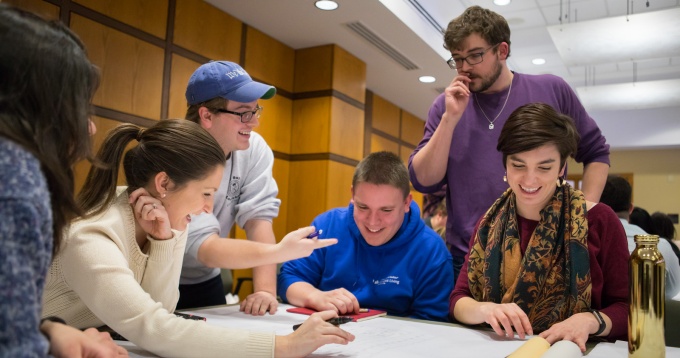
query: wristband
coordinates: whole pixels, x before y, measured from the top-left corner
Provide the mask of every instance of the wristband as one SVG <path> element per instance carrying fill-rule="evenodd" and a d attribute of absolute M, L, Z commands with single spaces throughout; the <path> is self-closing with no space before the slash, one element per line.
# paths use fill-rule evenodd
<path fill-rule="evenodd" d="M 601 334 L 606 328 L 606 323 L 601 314 L 598 310 L 592 309 L 588 309 L 588 311 L 592 313 L 595 317 L 599 324 L 599 327 L 596 333 L 592 334 L 593 336 L 597 336 Z"/>

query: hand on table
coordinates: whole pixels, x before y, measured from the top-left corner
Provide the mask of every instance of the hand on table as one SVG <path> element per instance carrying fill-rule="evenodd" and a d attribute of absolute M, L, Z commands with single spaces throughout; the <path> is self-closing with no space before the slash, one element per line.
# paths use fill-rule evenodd
<path fill-rule="evenodd" d="M 268 311 L 272 315 L 276 313 L 278 306 L 278 302 L 275 296 L 269 292 L 265 291 L 258 291 L 247 296 L 245 300 L 240 303 L 240 311 L 256 316 L 263 316 Z"/>
<path fill-rule="evenodd" d="M 506 336 L 510 338 L 514 337 L 516 331 L 520 339 L 524 339 L 526 335 L 533 335 L 533 329 L 526 313 L 515 303 L 499 304 L 488 302 L 481 309 L 485 322 L 491 325 L 495 332 L 501 336 Z"/>
<path fill-rule="evenodd" d="M 547 330 L 538 335 L 547 340 L 551 345 L 556 342 L 562 340 L 572 341 L 578 345 L 582 352 L 585 352 L 586 348 L 586 342 L 591 332 L 596 332 L 599 327 L 599 323 L 590 312 L 582 312 L 573 315 L 567 319 L 561 322 L 555 324 Z"/>
<path fill-rule="evenodd" d="M 311 295 L 309 302 L 311 303 L 305 305 L 318 311 L 329 310 L 333 310 L 339 314 L 358 313 L 360 308 L 359 302 L 353 294 L 344 288 L 341 288 L 330 291 L 322 291 L 318 290 Z"/>
<path fill-rule="evenodd" d="M 50 344 L 50 354 L 58 358 L 63 357 L 82 357 L 103 358 L 128 357 L 128 353 L 124 348 L 117 345 L 112 339 L 109 333 L 105 332 L 99 332 L 94 328 L 90 328 L 84 331 L 60 323 L 51 322 L 43 324 L 46 326 L 43 330 L 49 336 Z"/>
<path fill-rule="evenodd" d="M 320 347 L 327 344 L 340 344 L 345 345 L 354 340 L 355 336 L 326 321 L 332 318 L 337 317 L 337 313 L 333 311 L 325 311 L 312 314 L 299 328 L 289 335 L 276 337 L 275 352 L 275 357 L 297 357 L 306 356 L 313 352 Z"/>

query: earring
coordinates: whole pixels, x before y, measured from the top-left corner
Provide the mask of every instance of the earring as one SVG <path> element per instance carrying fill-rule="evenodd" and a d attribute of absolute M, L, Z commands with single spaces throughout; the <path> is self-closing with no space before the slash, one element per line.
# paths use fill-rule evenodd
<path fill-rule="evenodd" d="M 506 175 L 503 176 L 503 181 L 506 182 L 507 182 L 507 173 L 506 171 Z"/>
<path fill-rule="evenodd" d="M 557 187 L 561 187 L 563 184 L 564 186 L 565 180 L 561 177 L 559 177 L 556 181 L 556 183 Z"/>
<path fill-rule="evenodd" d="M 166 193 L 162 193 L 164 194 L 161 194 L 161 198 L 165 198 L 166 197 Z"/>

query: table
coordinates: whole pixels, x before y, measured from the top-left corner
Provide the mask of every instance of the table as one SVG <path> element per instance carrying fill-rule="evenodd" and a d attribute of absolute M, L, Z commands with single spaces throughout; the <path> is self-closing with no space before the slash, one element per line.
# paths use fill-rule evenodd
<path fill-rule="evenodd" d="M 404 357 L 505 357 L 523 344 L 524 340 L 498 337 L 493 331 L 472 329 L 461 325 L 392 317 L 380 317 L 373 319 L 355 323 L 347 323 L 340 327 L 354 334 L 357 338 L 348 345 L 327 345 L 318 349 L 309 357 L 377 357 L 395 358 Z M 281 335 L 291 334 L 293 325 L 304 321 L 308 316 L 285 312 L 291 305 L 281 304 L 275 315 L 255 316 L 247 315 L 239 311 L 239 305 L 220 306 L 191 311 L 190 313 L 206 317 L 208 324 L 257 331 L 274 332 Z M 601 358 L 628 357 L 627 342 L 618 341 L 614 343 L 600 343 L 587 351 L 586 357 Z M 131 357 L 156 357 L 136 347 L 131 342 L 116 342 L 128 349 Z M 680 348 L 666 347 L 666 358 L 680 357 Z"/>

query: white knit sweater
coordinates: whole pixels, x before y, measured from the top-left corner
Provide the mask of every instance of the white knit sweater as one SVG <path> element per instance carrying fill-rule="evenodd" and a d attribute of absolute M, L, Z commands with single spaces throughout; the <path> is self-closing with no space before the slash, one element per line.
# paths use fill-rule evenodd
<path fill-rule="evenodd" d="M 70 228 L 58 255 L 54 259 L 48 275 L 43 302 L 44 309 L 43 317 L 56 316 L 63 318 L 69 324 L 82 329 L 107 325 L 140 347 L 160 356 L 187 357 L 274 357 L 274 333 L 262 333 L 212 326 L 205 322 L 183 319 L 172 314 L 178 299 L 178 285 L 187 232 L 173 231 L 173 238 L 168 240 L 155 240 L 150 238 L 142 251 L 135 240 L 135 222 L 126 191 L 119 188 L 119 194 L 112 206 L 99 216 L 75 222 Z"/>

